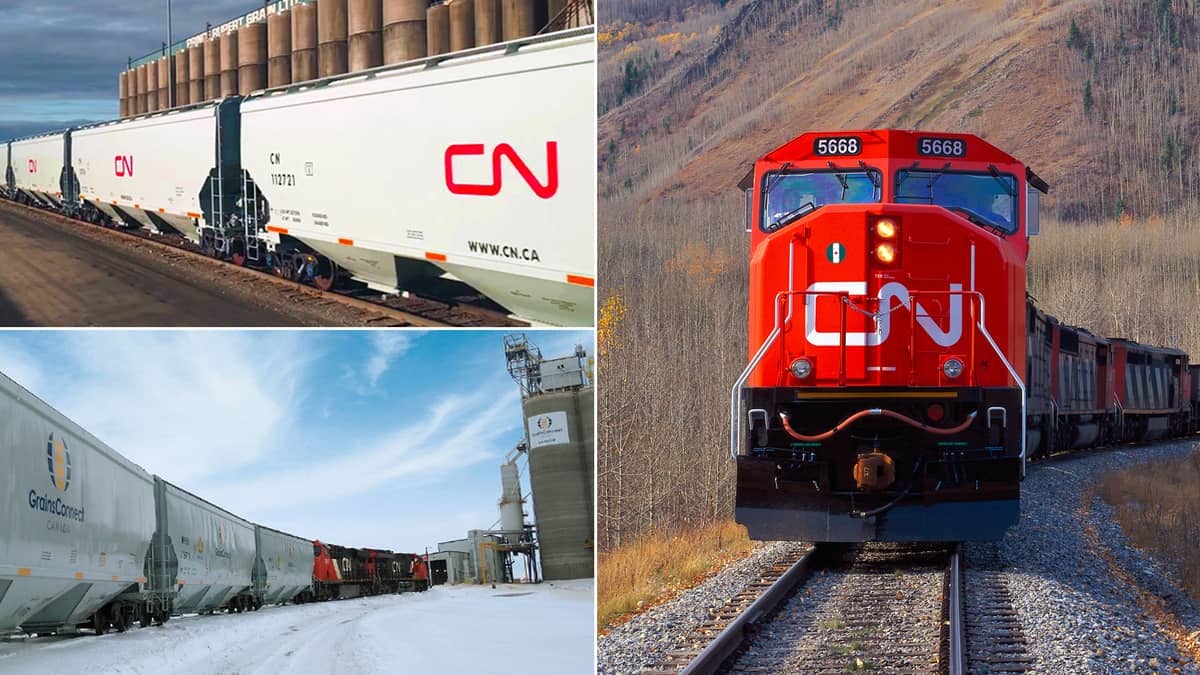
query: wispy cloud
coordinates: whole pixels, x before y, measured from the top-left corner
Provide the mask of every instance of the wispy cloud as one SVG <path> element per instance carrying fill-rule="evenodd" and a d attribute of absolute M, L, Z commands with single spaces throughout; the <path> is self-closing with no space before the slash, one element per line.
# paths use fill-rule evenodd
<path fill-rule="evenodd" d="M 349 451 L 292 469 L 206 487 L 206 492 L 220 503 L 231 503 L 246 511 L 324 502 L 368 492 L 385 484 L 403 479 L 411 486 L 415 479 L 430 481 L 461 471 L 474 464 L 502 456 L 502 448 L 510 439 L 514 408 L 518 406 L 519 394 L 512 386 L 492 386 L 467 396 L 450 395 L 436 401 L 427 410 L 411 410 L 404 425 L 382 432 L 380 438 L 358 451 Z"/>
<path fill-rule="evenodd" d="M 311 357 L 302 341 L 288 332 L 253 333 L 216 331 L 92 332 L 84 339 L 63 340 L 64 363 L 42 379 L 55 398 L 52 405 L 145 469 L 186 485 L 210 475 L 224 473 L 255 461 L 271 448 L 301 405 L 299 382 Z"/>
<path fill-rule="evenodd" d="M 388 370 L 395 360 L 403 356 L 411 347 L 415 336 L 408 332 L 394 331 L 379 331 L 372 334 L 372 344 L 373 350 L 364 366 L 364 375 L 371 388 L 375 387 L 380 379 Z"/>

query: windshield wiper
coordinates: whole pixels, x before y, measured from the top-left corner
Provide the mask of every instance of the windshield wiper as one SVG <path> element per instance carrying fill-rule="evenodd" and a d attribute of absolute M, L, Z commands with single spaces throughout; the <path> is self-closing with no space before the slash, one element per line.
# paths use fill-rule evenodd
<path fill-rule="evenodd" d="M 845 195 L 848 190 L 848 182 L 846 172 L 838 168 L 831 160 L 828 163 L 829 168 L 833 171 L 841 186 L 842 190 L 839 201 L 845 202 Z"/>
<path fill-rule="evenodd" d="M 1015 197 L 1015 188 L 1007 183 L 1003 180 L 999 171 L 993 164 L 989 164 L 988 167 L 989 171 L 992 176 L 1005 190 L 1010 197 Z"/>
<path fill-rule="evenodd" d="M 772 231 L 777 229 L 801 216 L 806 214 L 816 209 L 816 205 L 811 201 L 803 204 L 797 208 L 783 214 L 773 220 L 770 227 Z"/>
<path fill-rule="evenodd" d="M 765 187 L 764 194 L 764 205 L 766 202 L 766 198 L 769 197 L 772 191 L 784 175 L 784 172 L 793 164 L 789 161 L 785 161 L 779 168 L 770 178 Z"/>
<path fill-rule="evenodd" d="M 875 189 L 879 189 L 881 186 L 881 180 L 869 167 L 864 160 L 859 160 L 858 164 L 870 181 Z"/>
<path fill-rule="evenodd" d="M 1006 230 L 997 224 L 987 219 L 964 207 L 958 206 L 949 206 L 948 209 L 960 214 L 973 224 L 992 230 L 998 235 L 1003 236 L 1009 234 Z"/>

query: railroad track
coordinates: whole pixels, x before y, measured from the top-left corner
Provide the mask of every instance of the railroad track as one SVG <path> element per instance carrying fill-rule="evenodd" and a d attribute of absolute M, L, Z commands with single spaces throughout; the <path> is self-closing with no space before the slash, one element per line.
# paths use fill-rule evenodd
<path fill-rule="evenodd" d="M 206 255 L 193 243 L 181 237 L 170 235 L 154 235 L 144 230 L 117 229 L 76 220 L 52 211 L 8 200 L 0 200 L 0 204 L 9 205 L 32 216 L 74 228 L 91 236 L 102 237 L 131 246 L 146 246 L 170 259 L 185 260 L 219 269 L 225 273 L 243 275 L 246 280 L 273 289 L 286 299 L 317 304 L 334 303 L 362 317 L 358 322 L 365 326 L 468 327 L 492 326 L 507 327 L 529 326 L 527 322 L 519 321 L 496 309 L 467 303 L 409 294 L 407 297 L 381 294 L 361 287 L 352 289 L 324 291 L 309 285 L 283 279 L 267 271 L 239 265 Z"/>
<path fill-rule="evenodd" d="M 862 671 L 890 673 L 1024 673 L 1035 665 L 1027 652 L 1017 617 L 997 569 L 965 570 L 958 546 L 868 544 L 859 546 L 819 546 L 778 563 L 718 611 L 686 641 L 669 654 L 660 668 L 647 673 L 838 673 Z"/>
<path fill-rule="evenodd" d="M 1003 566 L 993 544 L 972 544 L 971 549 L 972 564 L 963 573 L 964 584 L 963 607 L 967 619 L 962 626 L 965 655 L 966 672 L 982 675 L 1016 674 L 1033 671 L 1036 663 L 1026 648 L 1027 643 L 1008 590 L 1002 578 Z"/>

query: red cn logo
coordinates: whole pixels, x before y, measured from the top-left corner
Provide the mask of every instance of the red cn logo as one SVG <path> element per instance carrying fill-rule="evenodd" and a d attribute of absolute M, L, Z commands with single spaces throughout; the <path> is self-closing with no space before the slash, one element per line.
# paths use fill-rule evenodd
<path fill-rule="evenodd" d="M 116 177 L 133 177 L 134 173 L 134 164 L 132 156 L 121 156 L 119 155 L 114 157 L 114 168 Z"/>
<path fill-rule="evenodd" d="M 28 172 L 31 174 L 37 173 L 37 161 L 33 159 L 28 159 Z"/>
<path fill-rule="evenodd" d="M 544 184 L 540 181 L 525 162 L 508 143 L 498 144 L 491 153 L 492 181 L 485 184 L 463 183 L 456 181 L 454 177 L 454 158 L 458 156 L 478 156 L 486 154 L 485 146 L 481 144 L 458 144 L 449 146 L 445 151 L 444 160 L 445 184 L 451 193 L 460 195 L 495 196 L 499 194 L 502 188 L 502 165 L 504 158 L 515 168 L 525 182 L 539 198 L 548 199 L 556 194 L 559 184 L 557 153 L 557 142 L 551 141 L 546 143 L 547 178 Z"/>

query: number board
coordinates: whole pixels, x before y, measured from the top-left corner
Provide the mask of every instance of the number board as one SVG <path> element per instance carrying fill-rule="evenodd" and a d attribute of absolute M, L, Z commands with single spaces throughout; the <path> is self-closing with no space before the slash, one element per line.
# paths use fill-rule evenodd
<path fill-rule="evenodd" d="M 860 137 L 849 136 L 844 137 L 839 137 L 821 138 L 814 140 L 814 146 L 813 153 L 818 156 L 848 156 L 861 154 L 862 148 L 862 143 Z"/>
<path fill-rule="evenodd" d="M 924 156 L 961 158 L 966 156 L 967 152 L 966 142 L 960 139 L 922 137 L 918 139 L 918 154 Z"/>

